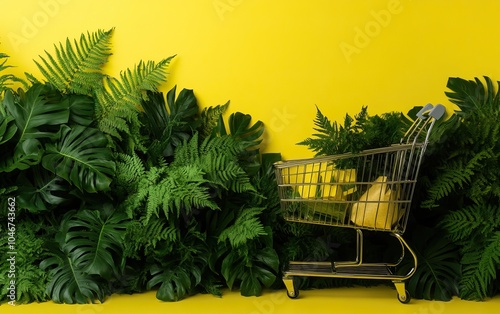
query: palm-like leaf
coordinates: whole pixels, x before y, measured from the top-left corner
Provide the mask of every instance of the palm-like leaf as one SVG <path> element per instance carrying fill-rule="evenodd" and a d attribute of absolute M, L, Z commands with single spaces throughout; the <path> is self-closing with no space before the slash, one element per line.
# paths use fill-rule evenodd
<path fill-rule="evenodd" d="M 171 56 L 156 63 L 152 61 L 144 62 L 140 62 L 133 71 L 129 69 L 121 73 L 120 79 L 110 77 L 106 77 L 103 88 L 96 90 L 97 105 L 96 109 L 96 113 L 99 129 L 105 133 L 120 139 L 122 138 L 121 133 L 131 135 L 131 130 L 138 129 L 140 123 L 138 117 L 138 111 L 145 96 L 146 91 L 157 91 L 159 85 L 166 80 L 167 73 L 166 69 L 174 56 Z"/>
<path fill-rule="evenodd" d="M 16 133 L 18 129 L 14 122 L 13 123 L 14 119 L 12 116 L 8 115 L 6 116 L 0 116 L 0 145 L 5 143 L 11 139 Z"/>
<path fill-rule="evenodd" d="M 459 253 L 458 248 L 449 241 L 441 232 L 423 227 L 419 227 L 413 234 L 411 244 L 417 256 L 418 262 L 418 266 L 416 272 L 407 282 L 407 288 L 412 296 L 429 300 L 436 299 L 445 301 L 450 300 L 453 296 L 458 294 L 458 278 L 460 278 L 460 272 Z M 399 273 L 404 274 L 408 273 L 413 266 L 413 262 L 409 260 L 405 260 L 398 271 Z"/>
<path fill-rule="evenodd" d="M 44 96 L 45 86 L 40 84 L 36 84 L 29 89 L 25 94 L 21 91 L 19 95 L 15 96 L 12 92 L 7 91 L 3 102 L 6 109 L 12 116 L 18 128 L 18 133 L 16 137 L 19 143 L 27 139 L 52 137 L 53 133 L 47 131 L 48 126 L 60 125 L 68 122 L 69 116 L 69 112 L 68 107 L 58 103 L 52 103 L 47 101 Z"/>
<path fill-rule="evenodd" d="M 102 85 L 102 78 L 101 67 L 106 63 L 110 54 L 110 40 L 112 36 L 113 29 L 107 31 L 99 30 L 93 33 L 82 34 L 79 41 L 74 40 L 74 44 L 67 38 L 65 46 L 60 42 L 59 47 L 55 46 L 56 58 L 46 52 L 47 59 L 40 56 L 42 64 L 35 62 L 41 72 L 47 79 L 51 83 L 59 90 L 64 93 L 91 94 L 93 87 Z"/>
<path fill-rule="evenodd" d="M 486 115 L 498 111 L 500 104 L 500 94 L 498 91 L 498 87 L 500 86 L 500 82 L 497 82 L 497 89 L 496 91 L 491 78 L 484 76 L 486 86 L 478 77 L 471 81 L 456 77 L 449 78 L 447 86 L 451 91 L 445 93 L 453 104 L 457 104 L 462 111 L 456 113 L 460 115 L 466 114 L 471 112 L 475 114 Z"/>
<path fill-rule="evenodd" d="M 17 77 L 12 74 L 3 74 L 1 75 L 0 76 L 0 96 L 2 95 L 4 91 L 8 90 L 12 84 L 12 83 L 17 82 L 22 83 L 23 87 L 26 88 L 28 87 L 28 84 L 23 80 Z M 9 56 L 7 54 L 3 53 L 0 52 L 0 72 L 5 70 L 6 69 L 11 67 L 10 65 L 6 65 Z M 3 108 L 0 108 L 0 113 L 2 113 Z"/>
<path fill-rule="evenodd" d="M 107 146 L 107 140 L 105 136 L 96 129 L 80 126 L 76 126 L 72 129 L 65 125 L 61 127 L 59 134 L 59 141 L 55 144 L 50 143 L 46 145 L 46 154 L 43 158 L 42 165 L 48 170 L 63 178 L 67 181 L 75 185 L 78 189 L 91 193 L 108 189 L 115 171 L 115 164 L 112 160 L 112 155 L 110 150 Z"/>
<path fill-rule="evenodd" d="M 189 139 L 195 131 L 198 125 L 197 117 L 199 109 L 196 98 L 192 90 L 183 89 L 176 98 L 176 85 L 167 93 L 167 104 L 161 92 L 147 92 L 147 99 L 144 99 L 141 104 L 144 110 L 144 124 L 152 143 L 149 145 L 148 152 L 153 160 L 162 156 L 169 157 L 173 155 L 175 148 L 184 141 Z"/>
<path fill-rule="evenodd" d="M 36 213 L 55 208 L 55 207 L 71 200 L 72 196 L 70 193 L 71 187 L 63 179 L 44 169 L 39 165 L 31 168 L 31 170 L 23 172 L 17 180 L 19 186 L 16 198 L 20 208 L 28 209 L 31 213 Z"/>
<path fill-rule="evenodd" d="M 128 219 L 125 214 L 115 212 L 113 213 L 85 210 L 78 212 L 68 224 L 69 230 L 66 235 L 66 247 L 68 251 L 72 253 L 75 259 L 79 261 L 80 265 L 85 273 L 93 275 L 98 275 L 105 278 L 109 278 L 114 274 L 119 274 L 119 259 L 123 251 L 123 239 L 127 225 Z"/>
<path fill-rule="evenodd" d="M 279 260 L 275 250 L 270 247 L 259 250 L 251 255 L 250 261 L 243 256 L 239 255 L 237 250 L 232 250 L 224 259 L 222 263 L 222 274 L 224 277 L 229 288 L 232 289 L 233 285 L 238 281 L 240 282 L 240 290 L 242 295 L 247 296 L 256 296 L 260 295 L 264 287 L 270 287 L 276 279 L 276 274 L 278 270 Z"/>
<path fill-rule="evenodd" d="M 47 288 L 47 292 L 53 301 L 57 303 L 66 303 L 70 304 L 77 303 L 81 304 L 86 303 L 93 302 L 97 299 L 102 302 L 104 299 L 105 291 L 97 276 L 86 274 L 79 265 L 79 263 L 68 251 L 63 251 L 56 247 L 51 250 L 51 256 L 43 261 L 39 266 L 45 270 L 49 269 L 49 275 L 51 279 Z"/>
<path fill-rule="evenodd" d="M 159 287 L 156 295 L 159 300 L 166 301 L 177 301 L 182 299 L 189 295 L 200 283 L 202 279 L 202 274 L 208 263 L 208 258 L 209 254 L 205 235 L 197 231 L 191 227 L 176 248 L 172 254 L 165 257 L 161 257 L 160 263 L 152 266 L 150 270 L 152 277 L 147 284 L 147 288 L 150 289 L 159 285 Z"/>

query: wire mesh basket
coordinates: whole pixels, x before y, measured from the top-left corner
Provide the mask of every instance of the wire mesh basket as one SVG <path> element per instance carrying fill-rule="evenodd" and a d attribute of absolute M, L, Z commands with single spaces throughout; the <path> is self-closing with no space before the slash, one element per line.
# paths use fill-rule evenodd
<path fill-rule="evenodd" d="M 275 164 L 275 169 L 283 217 L 290 221 L 340 227 L 359 228 L 404 233 L 419 169 L 427 144 L 429 131 L 433 124 L 434 119 L 427 119 L 423 116 L 414 123 L 400 143 L 387 147 L 372 149 L 353 154 L 351 153 L 280 162 Z"/>
<path fill-rule="evenodd" d="M 317 262 L 309 261 L 290 261 L 288 269 L 283 272 L 283 279 L 289 298 L 297 298 L 299 291 L 294 278 L 303 276 L 392 280 L 396 288 L 399 302 L 408 303 L 412 297 L 405 288 L 405 281 L 415 273 L 417 266 L 417 258 L 415 253 L 403 238 L 408 220 L 413 195 L 423 157 L 429 140 L 429 136 L 435 123 L 445 112 L 443 105 L 426 105 L 417 115 L 418 117 L 398 144 L 359 152 L 279 162 L 275 164 L 275 170 L 282 213 L 285 220 L 293 222 L 315 224 L 336 227 L 353 228 L 356 232 L 356 259 L 348 261 Z M 395 237 L 400 244 L 401 256 L 394 262 L 364 262 L 363 257 L 363 230 L 384 231 Z M 409 252 L 413 260 L 414 267 L 405 274 L 396 274 L 394 271 L 405 257 L 405 252 Z"/>

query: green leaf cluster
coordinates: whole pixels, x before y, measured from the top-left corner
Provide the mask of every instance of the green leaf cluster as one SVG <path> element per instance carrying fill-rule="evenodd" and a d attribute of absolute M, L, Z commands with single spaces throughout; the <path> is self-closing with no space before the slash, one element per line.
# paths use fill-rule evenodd
<path fill-rule="evenodd" d="M 47 292 L 56 303 L 85 303 L 99 301 L 104 301 L 105 296 L 110 294 L 108 283 L 118 279 L 122 271 L 120 267 L 123 249 L 123 239 L 128 220 L 125 214 L 109 210 L 101 211 L 84 209 L 77 212 L 69 212 L 62 220 L 55 238 L 56 242 L 50 244 L 49 257 L 41 261 L 40 268 L 47 271 L 50 278 L 47 288 Z"/>
<path fill-rule="evenodd" d="M 297 144 L 306 146 L 318 156 L 341 154 L 350 152 L 355 153 L 365 149 L 384 147 L 399 142 L 410 125 L 410 119 L 402 113 L 398 112 L 392 112 L 371 116 L 368 113 L 367 106 L 363 106 L 359 113 L 353 116 L 346 114 L 342 124 L 331 120 L 321 112 L 318 106 L 313 130 L 317 131 L 313 135 Z"/>
<path fill-rule="evenodd" d="M 430 213 L 438 213 L 437 224 L 446 231 L 451 241 L 460 248 L 460 262 L 462 266 L 462 276 L 459 282 L 459 296 L 466 299 L 482 300 L 496 293 L 495 282 L 500 265 L 499 262 L 500 250 L 498 246 L 498 235 L 500 231 L 498 223 L 498 205 L 500 201 L 499 171 L 500 141 L 500 126 L 498 119 L 500 112 L 500 96 L 498 90 L 500 82 L 495 83 L 489 78 L 469 80 L 453 77 L 448 80 L 446 96 L 459 107 L 453 116 L 440 126 L 443 135 L 438 144 L 431 148 L 432 155 L 422 167 L 423 184 L 420 195 L 422 207 L 428 208 Z"/>

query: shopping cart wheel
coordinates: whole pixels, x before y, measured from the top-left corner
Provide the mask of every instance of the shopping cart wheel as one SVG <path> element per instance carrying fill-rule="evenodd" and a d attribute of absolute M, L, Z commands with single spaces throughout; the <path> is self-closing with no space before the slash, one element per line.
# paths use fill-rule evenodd
<path fill-rule="evenodd" d="M 287 296 L 291 299 L 295 299 L 298 298 L 299 294 L 299 291 L 297 282 L 295 278 L 291 277 L 285 277 L 283 280 L 285 284 L 287 292 Z"/>
<path fill-rule="evenodd" d="M 298 289 L 294 289 L 294 291 L 293 292 L 289 292 L 287 289 L 287 296 L 291 299 L 295 299 L 299 297 L 299 291 Z"/>
<path fill-rule="evenodd" d="M 410 302 L 411 300 L 411 296 L 408 291 L 409 290 L 405 290 L 405 295 L 402 295 L 398 293 L 398 299 L 401 303 L 406 304 Z"/>

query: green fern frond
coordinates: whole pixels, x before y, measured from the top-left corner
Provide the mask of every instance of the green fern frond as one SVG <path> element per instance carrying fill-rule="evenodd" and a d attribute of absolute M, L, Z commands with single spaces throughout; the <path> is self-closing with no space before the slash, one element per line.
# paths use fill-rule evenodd
<path fill-rule="evenodd" d="M 450 237 L 453 241 L 459 241 L 467 238 L 477 230 L 479 226 L 483 224 L 481 212 L 483 210 L 478 205 L 474 205 L 476 206 L 465 207 L 458 211 L 451 212 L 445 216 L 441 223 L 443 227 L 448 233 Z"/>
<path fill-rule="evenodd" d="M 82 34 L 79 41 L 75 39 L 73 45 L 68 38 L 64 46 L 61 42 L 58 48 L 55 44 L 55 57 L 50 54 L 46 51 L 46 59 L 40 55 L 41 63 L 34 61 L 45 78 L 59 90 L 64 93 L 73 93 L 90 95 L 96 86 L 101 86 L 102 82 L 102 74 L 101 69 L 110 55 L 110 42 L 113 32 L 113 28 L 107 31 L 99 30 L 97 32 Z"/>
<path fill-rule="evenodd" d="M 214 107 L 210 107 L 204 108 L 200 115 L 201 123 L 200 130 L 199 130 L 201 138 L 205 138 L 211 135 L 213 130 L 214 130 L 222 117 L 222 115 L 226 112 L 229 105 L 229 101 L 222 105 L 218 105 Z"/>
<path fill-rule="evenodd" d="M 141 177 L 137 186 L 138 188 L 136 192 L 129 195 L 125 201 L 124 204 L 125 211 L 129 218 L 133 218 L 137 212 L 141 212 L 142 206 L 147 200 L 149 195 L 149 191 L 150 187 L 157 185 L 158 183 L 163 177 L 167 170 L 167 168 L 162 168 L 152 167 Z"/>
<path fill-rule="evenodd" d="M 182 166 L 199 163 L 200 156 L 199 147 L 199 138 L 198 133 L 195 133 L 192 138 L 188 141 L 177 147 L 175 151 L 174 157 L 174 161 L 172 162 L 172 166 Z"/>
<path fill-rule="evenodd" d="M 239 193 L 250 191 L 255 191 L 255 189 L 252 185 L 248 176 L 238 163 L 231 158 L 224 155 L 210 153 L 202 157 L 200 164 L 201 169 L 206 173 L 205 178 L 211 183 L 231 191 Z"/>
<path fill-rule="evenodd" d="M 219 209 L 218 205 L 213 201 L 207 191 L 206 180 L 203 176 L 203 171 L 195 165 L 188 166 L 170 167 L 160 169 L 153 167 L 145 173 L 139 182 L 137 192 L 131 194 L 125 202 L 125 207 L 129 217 L 133 217 L 135 212 L 141 212 L 145 217 L 144 223 L 148 223 L 150 218 L 154 216 L 158 217 L 162 211 L 167 218 L 173 216 L 178 218 L 183 211 L 189 212 L 192 208 L 202 208 Z"/>
<path fill-rule="evenodd" d="M 464 160 L 461 158 L 457 160 L 448 162 L 448 163 L 441 167 L 437 177 L 427 191 L 428 195 L 427 200 L 423 202 L 422 207 L 432 207 L 436 201 L 441 199 L 449 195 L 454 191 L 471 183 L 478 168 L 486 160 L 492 157 L 492 152 L 489 150 L 483 150 L 475 155 L 464 164 Z"/>
<path fill-rule="evenodd" d="M 26 219 L 22 220 L 15 224 L 16 230 L 16 253 L 15 257 L 16 263 L 16 268 L 15 277 L 8 278 L 8 275 L 13 273 L 9 271 L 10 263 L 6 261 L 11 256 L 6 253 L 8 250 L 8 245 L 0 246 L 0 257 L 4 262 L 0 263 L 0 294 L 1 292 L 0 303 L 8 294 L 10 280 L 16 280 L 16 304 L 47 301 L 48 296 L 45 291 L 48 281 L 47 273 L 37 266 L 46 253 L 44 250 L 45 239 L 39 235 L 41 225 Z M 8 244 L 8 232 L 2 229 L 0 240 L 4 243 Z"/>
<path fill-rule="evenodd" d="M 96 113 L 99 129 L 103 132 L 121 140 L 123 134 L 135 136 L 130 130 L 139 129 L 140 123 L 138 113 L 141 107 L 141 102 L 146 95 L 146 91 L 157 91 L 159 85 L 165 81 L 167 76 L 166 69 L 174 56 L 171 56 L 156 63 L 152 61 L 144 62 L 141 61 L 133 70 L 128 69 L 120 74 L 120 80 L 112 77 L 105 77 L 103 88 L 96 90 L 96 96 L 97 100 Z"/>
<path fill-rule="evenodd" d="M 223 136 L 211 138 L 206 138 L 199 146 L 199 155 L 202 156 L 212 154 L 218 155 L 223 154 L 231 158 L 235 158 L 244 151 L 244 147 L 241 143 L 237 141 L 231 136 L 227 135 L 228 136 Z"/>
<path fill-rule="evenodd" d="M 163 252 L 163 253 L 168 254 L 174 247 L 173 243 L 177 242 L 180 238 L 179 229 L 174 226 L 172 221 L 168 221 L 164 219 L 159 219 L 152 217 L 146 224 L 145 221 L 134 220 L 128 225 L 125 237 L 125 256 L 139 259 L 144 255 L 151 255 L 160 243 L 164 248 L 169 248 L 171 249 Z"/>
<path fill-rule="evenodd" d="M 140 179 L 145 173 L 145 168 L 143 163 L 141 159 L 134 153 L 130 155 L 119 153 L 116 156 L 116 167 L 115 184 L 129 192 L 135 189 Z"/>
<path fill-rule="evenodd" d="M 331 121 L 317 108 L 317 113 L 314 122 L 315 127 L 313 129 L 319 133 L 314 133 L 312 137 L 298 143 L 298 145 L 304 145 L 317 154 L 315 156 L 324 155 L 330 155 L 351 152 L 357 152 L 365 148 L 366 140 L 362 135 L 363 128 L 369 118 L 367 111 L 367 107 L 363 106 L 360 112 L 353 118 L 347 113 L 344 118 L 343 125 Z"/>
<path fill-rule="evenodd" d="M 463 271 L 463 275 L 461 281 L 461 297 L 465 299 L 476 300 L 481 300 L 491 295 L 492 282 L 497 276 L 497 271 L 500 265 L 500 231 L 496 231 L 490 239 L 486 241 L 484 246 L 470 242 L 464 250 L 465 251 L 462 259 Z"/>
<path fill-rule="evenodd" d="M 202 208 L 219 209 L 218 205 L 213 201 L 207 192 L 206 181 L 203 177 L 203 171 L 195 166 L 187 166 L 170 169 L 167 176 L 155 186 L 151 187 L 149 193 L 146 208 L 147 208 L 146 221 L 154 214 L 158 217 L 160 209 L 162 210 L 166 217 L 171 217 L 172 214 L 178 218 L 183 210 L 188 212 L 194 208 Z"/>
<path fill-rule="evenodd" d="M 261 222 L 258 217 L 264 210 L 264 208 L 243 208 L 240 213 L 236 219 L 234 225 L 227 228 L 220 234 L 218 241 L 221 242 L 228 240 L 233 248 L 239 247 L 247 243 L 247 242 L 260 236 L 267 235 Z"/>
<path fill-rule="evenodd" d="M 234 140 L 231 136 L 211 137 L 206 138 L 199 145 L 198 134 L 196 132 L 190 140 L 177 148 L 174 160 L 172 164 L 173 167 L 182 167 L 190 165 L 195 165 L 203 171 L 205 180 L 210 183 L 234 192 L 255 191 L 254 187 L 251 184 L 248 176 L 237 161 L 237 157 L 244 149 L 240 142 Z"/>

